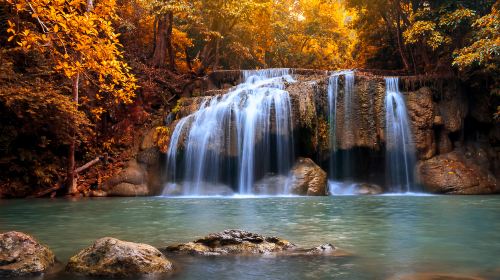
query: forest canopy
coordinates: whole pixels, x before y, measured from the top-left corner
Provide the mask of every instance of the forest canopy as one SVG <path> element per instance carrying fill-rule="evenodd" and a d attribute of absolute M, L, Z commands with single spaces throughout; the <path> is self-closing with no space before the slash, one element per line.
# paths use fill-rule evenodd
<path fill-rule="evenodd" d="M 119 156 L 132 145 L 135 130 L 145 124 L 146 119 L 163 118 L 165 108 L 172 107 L 185 88 L 208 73 L 216 70 L 269 68 L 274 67 L 309 68 L 329 70 L 362 68 L 392 70 L 403 75 L 421 75 L 452 76 L 465 82 L 477 91 L 490 95 L 499 95 L 499 64 L 500 40 L 499 1 L 489 0 L 468 1 L 382 0 L 38 0 L 2 0 L 0 4 L 0 116 L 1 120 L 0 159 L 4 189 L 36 185 L 42 188 L 58 185 L 61 189 L 70 186 L 70 192 L 77 192 L 77 184 L 84 189 L 99 183 L 75 174 L 76 167 L 97 158 L 111 158 L 105 164 L 118 165 L 123 159 Z M 105 178 L 109 172 L 102 170 L 93 177 Z"/>

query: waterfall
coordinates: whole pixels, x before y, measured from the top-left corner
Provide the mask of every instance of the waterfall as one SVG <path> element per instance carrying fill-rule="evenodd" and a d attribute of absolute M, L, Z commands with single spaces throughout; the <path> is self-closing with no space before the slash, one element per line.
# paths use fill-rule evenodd
<path fill-rule="evenodd" d="M 385 103 L 386 113 L 386 130 L 385 134 L 386 142 L 386 164 L 387 184 L 390 190 L 394 192 L 407 192 L 414 191 L 414 185 L 415 152 L 405 101 L 403 96 L 399 89 L 399 79 L 394 77 L 385 77 L 386 89 Z"/>
<path fill-rule="evenodd" d="M 338 71 L 340 72 L 335 72 L 329 77 L 328 90 L 328 100 L 329 122 L 330 161 L 329 164 L 329 178 L 332 179 L 336 176 L 336 162 L 339 161 L 337 152 L 338 148 L 337 137 L 337 126 L 338 122 L 337 117 L 338 91 L 339 76 L 344 76 L 344 128 L 345 140 L 350 134 L 350 115 L 352 110 L 354 82 L 354 71 Z M 349 154 L 346 152 L 342 159 L 342 165 L 344 165 L 344 175 L 351 176 Z"/>
<path fill-rule="evenodd" d="M 173 131 L 170 145 L 167 154 L 167 166 L 170 183 L 181 184 L 183 195 L 203 195 L 207 187 L 217 184 L 231 185 L 241 194 L 252 194 L 255 179 L 270 173 L 287 174 L 293 162 L 294 157 L 291 102 L 288 92 L 284 90 L 285 82 L 294 82 L 289 69 L 265 69 L 265 70 L 242 71 L 243 83 L 232 89 L 226 95 L 207 97 L 196 112 L 180 120 Z M 184 174 L 180 174 L 180 170 L 184 170 Z"/>

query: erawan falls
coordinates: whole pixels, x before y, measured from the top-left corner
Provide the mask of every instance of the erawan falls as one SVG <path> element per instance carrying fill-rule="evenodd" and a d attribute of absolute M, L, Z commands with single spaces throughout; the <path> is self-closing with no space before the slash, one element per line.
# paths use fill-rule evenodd
<path fill-rule="evenodd" d="M 280 68 L 276 69 L 214 71 L 185 87 L 177 100 L 160 109 L 157 117 L 138 129 L 130 156 L 111 176 L 100 178 L 103 186 L 91 190 L 87 197 L 0 200 L 0 278 L 48 280 L 143 279 L 243 279 L 437 280 L 500 280 L 500 200 L 494 194 L 500 192 L 496 179 L 500 170 L 498 147 L 491 144 L 498 130 L 480 120 L 484 115 L 480 105 L 483 101 L 465 93 L 468 89 L 453 79 L 398 75 L 395 71 L 352 69 L 334 71 Z M 116 154 L 107 159 L 114 167 Z"/>
<path fill-rule="evenodd" d="M 301 194 L 296 185 L 303 184 L 294 170 L 301 167 L 294 166 L 297 159 L 296 150 L 304 150 L 296 139 L 298 116 L 294 114 L 294 106 L 313 106 L 309 104 L 292 104 L 292 98 L 286 87 L 298 83 L 292 69 L 267 69 L 262 70 L 241 71 L 241 82 L 224 93 L 204 96 L 195 101 L 197 109 L 178 120 L 173 129 L 169 147 L 166 155 L 164 195 L 200 196 L 207 195 L 286 195 Z M 372 182 L 356 181 L 360 172 L 367 172 L 359 168 L 359 151 L 345 146 L 351 145 L 360 139 L 359 123 L 355 123 L 357 116 L 365 114 L 360 106 L 361 98 L 368 98 L 370 108 L 374 107 L 376 96 L 357 96 L 355 70 L 331 72 L 326 85 L 327 111 L 325 115 L 328 142 L 326 167 L 329 186 L 318 192 L 324 195 L 355 194 L 360 191 L 381 192 L 381 187 Z M 399 89 L 399 79 L 387 76 L 384 81 L 385 91 L 384 103 L 385 117 L 385 146 L 379 149 L 385 149 L 385 181 L 387 193 L 409 193 L 418 191 L 414 170 L 416 165 L 414 144 L 404 96 Z M 310 81 L 311 85 L 317 86 L 316 82 Z M 309 102 L 306 100 L 295 100 L 299 102 Z M 343 82 L 340 91 L 340 78 Z M 374 116 L 373 108 L 369 115 Z"/>

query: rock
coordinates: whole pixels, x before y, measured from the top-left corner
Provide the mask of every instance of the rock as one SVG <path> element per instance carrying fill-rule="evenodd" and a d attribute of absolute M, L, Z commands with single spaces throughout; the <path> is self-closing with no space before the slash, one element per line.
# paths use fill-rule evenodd
<path fill-rule="evenodd" d="M 433 193 L 454 194 L 488 194 L 500 192 L 498 185 L 494 176 L 487 170 L 478 165 L 466 160 L 465 156 L 459 151 L 453 151 L 453 152 L 437 156 L 428 160 L 417 163 L 417 173 L 421 184 L 429 191 Z"/>
<path fill-rule="evenodd" d="M 140 150 L 144 150 L 155 147 L 156 146 L 155 144 L 154 137 L 156 133 L 156 127 L 154 127 L 150 129 L 145 133 L 140 146 Z"/>
<path fill-rule="evenodd" d="M 113 238 L 105 237 L 95 241 L 93 245 L 81 251 L 76 255 L 71 257 L 66 267 L 66 271 L 80 273 L 90 276 L 119 277 L 126 277 L 136 275 L 145 274 L 166 273 L 172 271 L 173 267 L 172 263 L 157 249 L 149 245 L 123 241 Z"/>
<path fill-rule="evenodd" d="M 89 195 L 92 197 L 104 197 L 108 196 L 106 192 L 102 190 L 91 190 Z"/>
<path fill-rule="evenodd" d="M 134 160 L 132 160 L 127 163 L 126 169 L 125 167 L 121 172 L 114 176 L 106 182 L 105 186 L 112 186 L 116 185 L 120 183 L 127 183 L 137 185 L 144 183 L 146 179 L 145 176 L 145 171 L 140 164 L 139 164 Z"/>
<path fill-rule="evenodd" d="M 141 196 L 145 196 L 149 195 L 149 190 L 147 185 L 143 184 L 138 185 L 127 183 L 119 183 L 106 191 L 107 195 L 110 196 L 130 197 Z"/>
<path fill-rule="evenodd" d="M 354 189 L 355 194 L 362 195 L 373 195 L 382 194 L 383 192 L 383 188 L 375 184 L 364 183 L 360 183 L 355 185 L 355 191 Z"/>
<path fill-rule="evenodd" d="M 470 276 L 454 274 L 446 273 L 409 273 L 411 274 L 406 274 L 398 275 L 391 277 L 387 280 L 484 280 L 486 279 L 480 277 L 474 276 Z"/>
<path fill-rule="evenodd" d="M 441 115 L 443 119 L 443 123 L 444 127 L 447 131 L 454 132 L 461 130 L 463 126 L 464 120 L 468 112 L 468 105 L 467 100 L 463 93 L 460 89 L 455 89 L 447 88 L 443 94 L 443 99 L 438 103 L 440 115 Z"/>
<path fill-rule="evenodd" d="M 290 189 L 293 194 L 301 195 L 320 196 L 328 195 L 327 186 L 327 173 L 323 170 L 310 159 L 308 158 L 299 158 L 292 169 L 290 179 L 289 185 Z"/>
<path fill-rule="evenodd" d="M 55 257 L 49 248 L 41 244 L 31 236 L 24 233 L 13 231 L 0 234 L 0 276 L 5 277 L 21 276 L 31 274 L 43 273 L 55 263 Z"/>
<path fill-rule="evenodd" d="M 439 154 L 443 154 L 451 152 L 453 150 L 453 146 L 451 141 L 449 137 L 449 132 L 443 129 L 440 132 L 438 143 L 438 148 Z"/>
<path fill-rule="evenodd" d="M 436 117 L 436 105 L 433 101 L 431 88 L 424 87 L 415 92 L 411 92 L 406 95 L 408 113 L 411 123 L 413 136 L 415 141 L 415 147 L 417 151 L 418 158 L 423 159 L 428 159 L 435 155 L 436 151 L 436 146 L 433 127 L 436 122 L 442 122 L 442 118 Z"/>
<path fill-rule="evenodd" d="M 166 251 L 171 252 L 185 253 L 190 254 L 207 256 L 216 255 L 249 255 L 274 253 L 288 250 L 295 247 L 295 245 L 286 240 L 275 237 L 269 237 L 241 230 L 236 230 L 225 230 L 222 232 L 209 234 L 209 235 L 195 241 L 173 246 L 166 247 Z"/>
<path fill-rule="evenodd" d="M 165 250 L 172 253 L 181 253 L 194 255 L 209 256 L 240 255 L 267 255 L 271 254 L 277 256 L 333 256 L 337 257 L 350 256 L 350 253 L 338 249 L 331 244 L 324 244 L 311 248 L 300 248 L 286 240 L 276 237 L 267 237 L 262 235 L 241 230 L 232 229 L 217 233 L 213 233 L 201 239 L 195 241 L 168 247 Z"/>
<path fill-rule="evenodd" d="M 137 154 L 136 159 L 139 164 L 143 164 L 147 166 L 147 167 L 151 167 L 156 166 L 160 164 L 160 151 L 157 147 L 153 147 L 151 148 L 145 149 L 141 151 Z"/>

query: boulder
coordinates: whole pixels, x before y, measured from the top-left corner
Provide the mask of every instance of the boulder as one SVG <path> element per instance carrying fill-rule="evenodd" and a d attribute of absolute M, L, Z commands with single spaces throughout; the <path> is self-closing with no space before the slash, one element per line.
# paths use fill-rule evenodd
<path fill-rule="evenodd" d="M 211 234 L 198 240 L 178 245 L 166 247 L 166 251 L 171 252 L 185 253 L 195 255 L 209 256 L 213 255 L 217 256 L 222 255 L 250 255 L 274 253 L 287 250 L 295 247 L 295 245 L 286 240 L 276 237 L 269 237 L 241 230 L 237 230 L 233 229 Z"/>
<path fill-rule="evenodd" d="M 295 164 L 291 171 L 289 185 L 290 190 L 294 194 L 300 195 L 321 196 L 328 195 L 327 186 L 327 173 L 323 170 L 310 159 L 308 158 L 299 158 Z"/>
<path fill-rule="evenodd" d="M 55 262 L 55 257 L 49 248 L 41 244 L 31 236 L 24 233 L 13 231 L 0 234 L 0 277 L 17 277 L 32 274 L 42 273 L 52 266 Z"/>
<path fill-rule="evenodd" d="M 417 164 L 417 173 L 421 184 L 429 191 L 433 193 L 452 194 L 488 194 L 500 192 L 498 184 L 494 176 L 489 171 L 470 161 L 468 161 L 461 151 L 453 151 L 453 152 L 437 156 L 428 160 L 422 161 Z"/>
<path fill-rule="evenodd" d="M 172 271 L 173 267 L 172 263 L 157 249 L 149 245 L 123 241 L 113 238 L 105 237 L 95 241 L 93 245 L 81 251 L 76 255 L 71 257 L 66 267 L 66 271 L 79 273 L 90 276 L 119 277 L 127 277 L 136 275 L 147 274 L 166 273 Z"/>
<path fill-rule="evenodd" d="M 145 184 L 136 185 L 134 184 L 123 182 L 125 183 L 120 183 L 110 188 L 105 191 L 108 197 L 109 196 L 130 197 L 141 196 L 145 196 L 149 195 L 149 190 L 147 185 Z"/>

